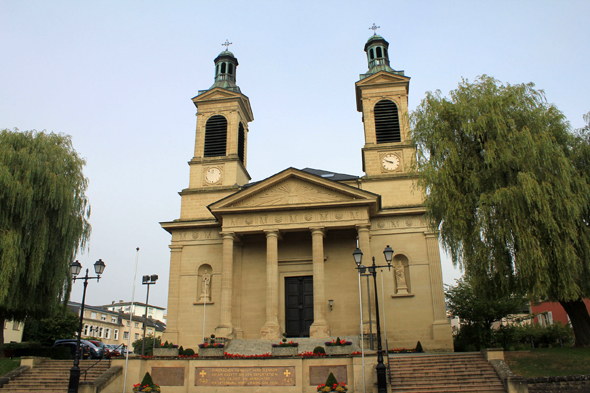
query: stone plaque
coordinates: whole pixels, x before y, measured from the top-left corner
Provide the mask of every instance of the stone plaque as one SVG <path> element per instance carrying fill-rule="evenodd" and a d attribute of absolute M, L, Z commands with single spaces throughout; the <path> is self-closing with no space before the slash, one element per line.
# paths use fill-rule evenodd
<path fill-rule="evenodd" d="M 316 386 L 320 384 L 324 384 L 328 377 L 330 372 L 333 373 L 336 379 L 340 383 L 348 384 L 347 377 L 347 365 L 338 365 L 334 366 L 309 366 L 310 386 Z"/>
<path fill-rule="evenodd" d="M 295 386 L 295 367 L 195 367 L 195 386 Z"/>
<path fill-rule="evenodd" d="M 184 386 L 185 368 L 183 367 L 152 367 L 151 375 L 154 382 L 155 383 L 161 386 Z"/>

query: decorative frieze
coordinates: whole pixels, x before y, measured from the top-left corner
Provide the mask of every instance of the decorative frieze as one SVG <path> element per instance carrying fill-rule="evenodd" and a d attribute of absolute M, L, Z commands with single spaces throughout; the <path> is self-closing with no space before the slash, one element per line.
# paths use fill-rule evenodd
<path fill-rule="evenodd" d="M 210 228 L 204 228 L 206 229 L 190 230 L 181 230 L 173 232 L 173 241 L 197 241 L 216 240 L 220 239 L 219 230 Z"/>
<path fill-rule="evenodd" d="M 371 230 L 392 230 L 399 229 L 397 230 L 410 229 L 420 228 L 423 230 L 426 226 L 426 222 L 423 217 L 409 216 L 403 216 L 399 217 L 393 217 L 374 219 L 371 222 Z"/>

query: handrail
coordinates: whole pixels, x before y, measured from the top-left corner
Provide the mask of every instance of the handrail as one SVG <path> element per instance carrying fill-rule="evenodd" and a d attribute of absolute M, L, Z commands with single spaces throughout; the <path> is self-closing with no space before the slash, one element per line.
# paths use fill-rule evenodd
<path fill-rule="evenodd" d="M 80 371 L 84 373 L 84 381 L 86 381 L 87 372 L 91 369 L 97 365 L 103 360 L 109 360 L 110 362 L 110 359 L 106 358 L 99 358 L 97 362 L 91 365 L 91 366 L 84 370 L 82 370 Z"/>
<path fill-rule="evenodd" d="M 387 339 L 385 339 L 385 346 L 386 350 L 385 350 L 387 357 L 387 366 L 389 381 L 390 386 L 392 386 L 392 382 L 391 369 L 390 363 L 389 348 Z"/>

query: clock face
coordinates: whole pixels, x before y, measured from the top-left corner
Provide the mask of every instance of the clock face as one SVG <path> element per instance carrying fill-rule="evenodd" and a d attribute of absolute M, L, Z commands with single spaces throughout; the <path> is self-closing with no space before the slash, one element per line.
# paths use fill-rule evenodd
<path fill-rule="evenodd" d="M 205 175 L 205 179 L 208 183 L 213 184 L 218 182 L 221 178 L 221 173 L 220 169 L 215 167 L 210 167 L 212 168 L 207 169 Z"/>
<path fill-rule="evenodd" d="M 388 154 L 383 157 L 382 161 L 382 165 L 384 169 L 391 171 L 397 169 L 400 163 L 400 160 L 398 156 L 394 154 Z"/>

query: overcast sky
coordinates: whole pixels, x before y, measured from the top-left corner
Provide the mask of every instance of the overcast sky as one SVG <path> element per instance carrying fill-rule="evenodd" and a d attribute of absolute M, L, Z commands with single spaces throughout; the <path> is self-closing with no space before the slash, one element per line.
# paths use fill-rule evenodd
<path fill-rule="evenodd" d="M 255 119 L 249 127 L 247 160 L 251 180 L 261 180 L 288 167 L 310 167 L 361 176 L 361 149 L 364 143 L 361 116 L 356 110 L 354 84 L 368 68 L 363 46 L 372 33 L 369 27 L 376 22 L 379 34 L 389 41 L 391 66 L 411 77 L 409 107 L 414 110 L 427 91 L 441 90 L 445 95 L 465 77 L 469 80 L 486 73 L 506 83 L 534 82 L 566 116 L 574 128 L 584 125 L 582 117 L 590 108 L 588 1 L 278 1 L 0 1 L 0 128 L 38 129 L 71 135 L 75 149 L 88 161 L 84 171 L 89 180 L 92 233 L 88 250 L 77 257 L 85 268 L 102 258 L 107 266 L 100 283 L 89 283 L 86 303 L 96 305 L 131 299 L 137 246 L 140 250 L 136 300 L 145 301 L 145 286 L 141 287 L 141 274 L 159 274 L 160 280 L 150 291 L 150 303 L 167 307 L 170 235 L 160 227 L 159 222 L 175 220 L 180 215 L 180 191 L 188 186 L 189 170 L 187 163 L 193 156 L 196 119 L 192 97 L 213 84 L 215 59 L 226 39 L 233 43 L 229 48 L 239 60 L 237 83 L 250 100 Z M 461 274 L 443 257 L 444 282 L 451 283 Z M 82 283 L 75 282 L 72 301 L 81 301 Z"/>

